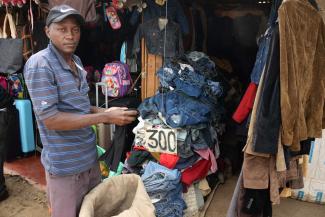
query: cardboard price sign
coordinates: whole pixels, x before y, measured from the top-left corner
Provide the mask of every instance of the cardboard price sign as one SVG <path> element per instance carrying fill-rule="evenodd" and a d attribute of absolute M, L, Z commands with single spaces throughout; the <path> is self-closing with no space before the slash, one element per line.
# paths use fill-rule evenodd
<path fill-rule="evenodd" d="M 151 128 L 146 130 L 146 140 L 145 147 L 151 152 L 155 152 L 173 154 L 177 154 L 177 131 L 174 129 L 155 129 Z"/>

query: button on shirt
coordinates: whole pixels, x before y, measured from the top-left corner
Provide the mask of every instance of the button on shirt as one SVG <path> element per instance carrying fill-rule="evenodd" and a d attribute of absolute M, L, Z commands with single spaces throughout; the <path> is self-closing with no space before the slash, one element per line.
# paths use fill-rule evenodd
<path fill-rule="evenodd" d="M 88 170 L 95 164 L 97 156 L 96 149 L 95 134 L 89 126 L 81 129 L 61 131 L 47 129 L 44 124 L 44 120 L 60 112 L 65 112 L 77 114 L 90 114 L 90 103 L 88 95 L 89 88 L 86 81 L 86 73 L 79 58 L 74 55 L 73 58 L 77 68 L 79 77 L 77 79 L 66 62 L 53 45 L 49 44 L 47 48 L 32 56 L 25 65 L 24 72 L 27 87 L 32 100 L 34 110 L 43 146 L 42 155 L 41 160 L 46 170 L 50 173 L 56 175 L 70 175 L 79 173 Z"/>
<path fill-rule="evenodd" d="M 166 33 L 166 42 L 165 39 L 165 29 L 160 30 L 158 22 L 159 18 L 155 18 L 144 23 L 139 26 L 135 36 L 134 41 L 133 53 L 136 53 L 140 51 L 140 42 L 141 38 L 145 38 L 146 45 L 149 53 L 156 55 L 164 56 L 164 41 L 165 43 L 166 50 L 165 57 L 171 58 L 183 53 L 183 47 L 182 36 L 178 24 L 175 23 L 169 20 L 165 28 L 167 28 Z"/>

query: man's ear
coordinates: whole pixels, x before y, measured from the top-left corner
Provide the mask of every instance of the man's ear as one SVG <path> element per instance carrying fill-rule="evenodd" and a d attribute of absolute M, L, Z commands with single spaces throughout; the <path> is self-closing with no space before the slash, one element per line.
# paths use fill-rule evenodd
<path fill-rule="evenodd" d="M 48 38 L 50 39 L 50 27 L 46 26 L 45 26 L 44 30 Z"/>

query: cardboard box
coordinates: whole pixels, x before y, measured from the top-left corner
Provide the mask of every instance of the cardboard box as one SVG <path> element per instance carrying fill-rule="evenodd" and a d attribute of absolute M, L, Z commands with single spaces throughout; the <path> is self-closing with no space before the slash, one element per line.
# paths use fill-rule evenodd
<path fill-rule="evenodd" d="M 312 144 L 310 152 L 306 177 L 304 178 L 304 182 L 305 188 L 298 190 L 293 190 L 292 195 L 293 198 L 300 200 L 317 203 L 325 204 L 325 130 L 323 130 L 323 138 L 315 140 Z"/>

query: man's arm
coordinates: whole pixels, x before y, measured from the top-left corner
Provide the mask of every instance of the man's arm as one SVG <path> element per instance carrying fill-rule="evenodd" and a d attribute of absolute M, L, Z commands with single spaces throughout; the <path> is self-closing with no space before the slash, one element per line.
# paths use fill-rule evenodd
<path fill-rule="evenodd" d="M 109 109 L 105 110 L 100 109 L 95 111 L 105 111 L 93 114 L 87 114 L 83 115 L 63 112 L 59 112 L 52 116 L 44 120 L 45 126 L 50 130 L 71 130 L 78 129 L 91 126 L 92 125 L 102 123 L 111 124 L 115 124 L 121 126 L 131 123 L 134 121 L 137 115 L 137 111 L 127 111 L 127 108 L 114 107 Z"/>
<path fill-rule="evenodd" d="M 94 106 L 91 106 L 90 110 L 92 114 L 106 112 L 104 111 L 107 109 L 98 107 Z"/>

